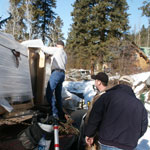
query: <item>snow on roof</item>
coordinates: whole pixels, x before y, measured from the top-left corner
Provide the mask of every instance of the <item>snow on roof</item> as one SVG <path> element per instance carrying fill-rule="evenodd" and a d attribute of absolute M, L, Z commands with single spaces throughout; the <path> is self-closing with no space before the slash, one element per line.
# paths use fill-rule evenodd
<path fill-rule="evenodd" d="M 44 46 L 44 45 L 41 39 L 34 39 L 36 40 L 31 40 L 23 41 L 21 44 L 27 47 L 38 48 L 40 48 Z"/>
<path fill-rule="evenodd" d="M 32 48 L 41 48 L 39 49 L 49 51 L 49 54 L 52 55 L 53 55 L 55 51 L 54 47 L 52 48 L 53 47 L 48 47 L 44 45 L 42 40 L 40 39 L 33 39 L 35 40 L 31 40 L 23 41 L 21 44 L 27 47 Z"/>

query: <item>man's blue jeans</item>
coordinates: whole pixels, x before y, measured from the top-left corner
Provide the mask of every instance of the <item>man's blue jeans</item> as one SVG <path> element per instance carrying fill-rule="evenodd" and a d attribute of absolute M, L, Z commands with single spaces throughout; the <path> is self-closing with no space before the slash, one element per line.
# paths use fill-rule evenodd
<path fill-rule="evenodd" d="M 115 147 L 114 147 L 106 145 L 100 144 L 100 148 L 101 146 L 100 150 L 123 150 Z"/>
<path fill-rule="evenodd" d="M 100 144 L 100 150 L 124 150 L 122 149 L 121 149 L 111 146 Z M 136 150 L 135 148 L 134 150 Z"/>
<path fill-rule="evenodd" d="M 61 119 L 65 118 L 64 117 L 64 113 L 62 107 L 62 98 L 61 94 L 62 88 L 62 84 L 65 78 L 65 74 L 64 72 L 56 71 L 58 70 L 54 71 L 53 71 L 50 77 L 46 91 L 46 94 L 47 100 L 49 103 L 51 107 L 52 111 L 52 115 L 60 118 Z"/>

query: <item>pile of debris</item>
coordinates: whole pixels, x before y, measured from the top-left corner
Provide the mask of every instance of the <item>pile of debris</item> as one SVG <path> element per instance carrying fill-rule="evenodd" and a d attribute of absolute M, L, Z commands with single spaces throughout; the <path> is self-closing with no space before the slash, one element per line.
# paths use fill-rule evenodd
<path fill-rule="evenodd" d="M 66 80 L 69 81 L 77 81 L 86 80 L 90 80 L 91 79 L 90 70 L 78 69 L 71 69 L 71 70 L 67 72 L 66 76 Z"/>

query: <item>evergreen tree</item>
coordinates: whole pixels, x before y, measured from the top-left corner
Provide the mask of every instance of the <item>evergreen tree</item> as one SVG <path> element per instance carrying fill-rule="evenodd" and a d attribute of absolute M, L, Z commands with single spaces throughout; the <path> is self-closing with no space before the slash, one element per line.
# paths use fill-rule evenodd
<path fill-rule="evenodd" d="M 124 36 L 129 29 L 128 23 L 128 19 L 127 19 L 129 15 L 127 14 L 128 6 L 126 0 L 113 0 L 111 1 L 110 2 L 110 7 L 107 8 L 109 8 L 108 13 L 109 11 L 108 16 L 110 16 L 109 21 L 110 19 L 109 23 L 110 23 L 109 27 L 109 31 L 107 32 L 108 36 L 113 37 L 120 38 Z"/>
<path fill-rule="evenodd" d="M 10 0 L 10 6 L 9 11 L 11 15 L 11 19 L 7 22 L 6 26 L 6 30 L 5 31 L 13 35 L 16 39 L 21 40 L 23 39 L 23 35 L 24 36 L 22 31 L 23 31 L 24 28 L 25 30 L 25 25 L 23 21 L 24 12 L 23 12 L 21 7 L 22 5 L 22 0 Z"/>
<path fill-rule="evenodd" d="M 56 0 L 10 0 L 10 6 L 9 11 L 12 15 L 11 19 L 6 25 L 6 32 L 7 32 L 13 35 L 18 40 L 25 40 L 38 38 L 42 38 L 43 42 L 47 44 L 53 40 L 54 43 L 56 43 L 56 40 L 60 39 L 64 39 L 63 36 L 61 29 L 63 25 L 63 23 L 60 17 L 59 17 L 56 19 L 55 17 L 56 15 L 53 10 L 56 6 Z M 54 33 L 55 31 L 55 35 L 54 39 L 51 40 L 51 36 L 50 35 Z M 53 28 L 53 33 L 51 32 L 52 30 Z"/>
<path fill-rule="evenodd" d="M 63 34 L 61 29 L 63 25 L 63 22 L 59 16 L 58 16 L 54 22 L 54 24 L 51 24 L 50 27 L 49 40 L 50 38 L 50 46 L 56 46 L 57 41 L 60 40 L 64 40 L 64 34 Z"/>
<path fill-rule="evenodd" d="M 26 28 L 24 31 L 24 40 L 26 40 L 33 39 L 32 32 L 32 26 L 33 20 L 32 22 L 33 18 L 33 4 L 31 3 L 35 0 L 23 0 L 22 7 L 22 9 L 24 13 L 24 17 L 23 21 L 25 22 Z"/>
<path fill-rule="evenodd" d="M 148 39 L 148 36 L 150 36 L 150 33 L 149 34 L 150 30 L 150 26 L 146 28 L 145 27 L 144 25 L 143 25 L 140 31 L 136 33 L 132 33 L 130 36 L 131 41 L 135 41 L 133 42 L 140 47 L 150 47 L 150 37 Z M 140 42 L 141 41 L 139 46 L 138 43 L 138 37 L 140 33 L 141 37 L 140 40 L 141 38 Z"/>
<path fill-rule="evenodd" d="M 128 18 L 127 20 L 128 15 L 126 11 L 127 11 L 128 7 L 126 0 L 104 0 L 106 1 L 100 0 L 78 0 L 73 4 L 74 9 L 72 13 L 73 18 L 73 22 L 71 32 L 69 35 L 67 42 L 67 47 L 68 53 L 73 53 L 74 58 L 78 62 L 84 62 L 79 64 L 80 67 L 85 67 L 89 66 L 90 59 L 93 59 L 93 57 L 98 59 L 99 63 L 102 63 L 109 60 L 111 56 L 111 52 L 110 50 L 106 48 L 109 43 L 110 41 L 111 43 L 111 38 L 119 38 L 124 37 L 124 33 L 129 29 L 128 24 Z"/>
<path fill-rule="evenodd" d="M 2 20 L 2 17 L 0 17 L 0 29 L 2 29 L 2 25 L 3 27 L 5 23 L 6 24 L 8 20 L 12 19 L 11 18 L 11 14 L 9 14 L 10 16 Z"/>
<path fill-rule="evenodd" d="M 49 29 L 49 25 L 52 25 L 54 23 L 55 17 L 56 14 L 54 13 L 53 8 L 57 7 L 56 6 L 56 1 L 54 0 L 35 0 L 37 1 L 32 1 L 33 5 L 33 11 L 34 9 L 33 15 L 34 13 L 33 20 L 33 33 L 35 38 L 42 38 L 43 42 L 46 43 L 48 42 Z"/>
<path fill-rule="evenodd" d="M 150 17 L 150 1 L 149 0 L 145 0 L 144 2 L 143 0 L 143 6 L 138 9 L 141 9 L 143 13 L 141 14 L 146 16 L 149 17 Z"/>
<path fill-rule="evenodd" d="M 143 6 L 138 9 L 141 9 L 142 10 L 142 14 L 143 16 L 147 16 L 148 17 L 149 25 L 150 23 L 150 1 L 149 0 L 145 0 L 144 2 L 143 0 Z M 150 40 L 149 42 L 150 38 L 149 35 L 150 37 L 150 29 L 149 31 L 150 28 L 150 24 L 147 30 L 147 37 L 146 35 L 147 39 L 146 42 L 147 40 L 147 46 L 150 46 Z"/>
<path fill-rule="evenodd" d="M 141 43 L 140 47 L 146 47 L 147 46 L 148 34 L 148 30 L 147 32 L 148 28 L 147 30 L 144 25 L 143 25 L 141 29 L 142 30 L 138 32 L 141 32 Z"/>

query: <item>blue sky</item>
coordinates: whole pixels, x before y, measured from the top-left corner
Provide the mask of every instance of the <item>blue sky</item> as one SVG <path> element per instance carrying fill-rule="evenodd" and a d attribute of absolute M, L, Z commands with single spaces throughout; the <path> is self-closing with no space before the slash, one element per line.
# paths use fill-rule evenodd
<path fill-rule="evenodd" d="M 144 24 L 146 28 L 148 25 L 148 19 L 146 17 L 142 17 L 142 11 L 137 9 L 142 6 L 142 4 L 143 0 L 127 0 L 129 7 L 128 13 L 132 15 L 129 16 L 129 24 L 131 27 L 130 32 L 133 32 L 136 24 L 136 31 L 138 31 L 142 26 Z M 70 5 L 72 4 L 76 1 L 74 0 L 57 0 L 57 9 L 55 10 L 58 15 L 60 16 L 63 21 L 64 25 L 62 29 L 64 35 L 66 39 L 69 31 L 70 25 L 72 22 L 72 18 L 70 14 L 73 10 L 73 7 Z M 4 19 L 7 15 L 8 17 L 8 13 L 7 13 L 9 5 L 9 0 L 0 0 L 0 17 L 1 15 Z"/>

